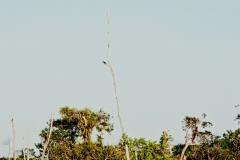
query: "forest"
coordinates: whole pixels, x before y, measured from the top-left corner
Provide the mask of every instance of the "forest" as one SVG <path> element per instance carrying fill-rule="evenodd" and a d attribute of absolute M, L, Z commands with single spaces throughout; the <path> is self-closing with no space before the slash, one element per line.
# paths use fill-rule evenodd
<path fill-rule="evenodd" d="M 203 120 L 208 116 L 204 113 L 200 118 L 187 116 L 183 118 L 182 125 L 183 132 L 186 132 L 185 143 L 174 145 L 172 144 L 173 138 L 169 132 L 163 131 L 158 141 L 154 141 L 141 138 L 128 137 L 128 135 L 124 133 L 118 143 L 119 144 L 108 144 L 104 143 L 104 134 L 110 134 L 114 129 L 114 125 L 110 122 L 112 117 L 112 116 L 102 109 L 95 111 L 88 108 L 78 109 L 66 106 L 59 109 L 60 119 L 55 119 L 51 118 L 47 123 L 46 127 L 40 131 L 40 142 L 34 143 L 39 152 L 35 152 L 34 149 L 23 148 L 19 150 L 16 150 L 16 159 L 50 159 L 54 160 L 61 159 L 70 159 L 103 160 L 126 160 L 126 145 L 128 146 L 129 156 L 131 160 L 184 160 L 182 159 L 191 160 L 240 160 L 240 128 L 236 128 L 236 130 L 227 130 L 222 136 L 218 136 L 211 133 L 210 128 L 213 124 L 210 122 Z M 96 141 L 92 140 L 94 130 L 97 132 Z M 240 114 L 238 114 L 235 120 L 240 121 Z M 200 126 L 202 129 L 209 128 L 209 130 L 197 130 Z M 4 157 L 0 160 L 9 159 L 11 158 Z M 10 145 L 10 143 L 5 143 L 6 145 Z"/>

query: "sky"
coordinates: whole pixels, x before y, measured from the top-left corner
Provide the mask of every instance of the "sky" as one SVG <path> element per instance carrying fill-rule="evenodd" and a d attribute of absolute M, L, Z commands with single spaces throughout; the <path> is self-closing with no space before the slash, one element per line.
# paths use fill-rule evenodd
<path fill-rule="evenodd" d="M 213 133 L 221 136 L 226 130 L 239 128 L 238 123 L 234 120 L 240 109 L 233 106 L 240 104 L 240 9 L 240 1 L 207 0 L 183 1 L 176 0 L 166 1 L 155 0 L 149 1 L 138 0 L 126 1 L 112 1 L 108 0 L 96 1 L 65 1 L 61 0 L 43 1 L 12 1 L 2 0 L 0 4 L 0 126 L 0 143 L 8 138 L 13 139 L 13 132 L 10 119 L 14 118 L 16 130 L 16 144 L 18 149 L 27 144 L 27 138 L 32 149 L 40 140 L 39 133 L 44 128 L 52 113 L 54 113 L 54 118 L 59 118 L 58 112 L 61 107 L 68 106 L 80 109 L 88 107 L 95 111 L 102 108 L 113 116 L 114 130 L 110 135 L 106 133 L 104 143 L 116 144 L 121 137 L 121 130 L 117 115 L 117 107 L 110 70 L 101 62 L 107 60 L 107 7 L 110 12 L 111 62 L 116 76 L 121 107 L 121 113 L 126 133 L 131 137 L 145 137 L 146 139 L 158 141 L 163 131 L 168 131 L 174 138 L 173 144 L 184 143 L 184 133 L 182 129 L 182 121 L 185 116 L 192 116 L 201 117 L 202 113 L 207 113 L 206 120 L 213 123 L 213 127 L 209 128 Z M 0 156 L 8 156 L 8 147 L 0 144 Z"/>

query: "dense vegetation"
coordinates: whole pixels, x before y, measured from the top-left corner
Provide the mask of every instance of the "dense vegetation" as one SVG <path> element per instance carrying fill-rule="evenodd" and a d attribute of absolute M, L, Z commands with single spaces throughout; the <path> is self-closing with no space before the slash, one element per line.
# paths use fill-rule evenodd
<path fill-rule="evenodd" d="M 199 127 L 202 126 L 202 129 L 213 126 L 210 122 L 203 121 L 207 114 L 203 114 L 203 119 L 186 116 L 183 120 L 183 124 L 182 128 L 185 133 L 186 131 L 185 144 L 171 145 L 173 138 L 169 133 L 164 131 L 159 137 L 159 141 L 146 140 L 145 138 L 131 138 L 124 134 L 117 144 L 113 145 L 105 144 L 103 142 L 103 136 L 104 132 L 111 133 L 115 127 L 110 123 L 111 117 L 108 113 L 101 109 L 96 112 L 86 108 L 79 110 L 75 108 L 64 107 L 59 110 L 60 115 L 60 119 L 54 119 L 52 125 L 53 129 L 47 149 L 44 157 L 51 159 L 69 159 L 102 160 L 122 160 L 126 159 L 124 147 L 126 143 L 128 144 L 131 160 L 172 160 L 176 159 L 199 160 L 240 160 L 240 128 L 236 129 L 235 131 L 227 130 L 222 137 L 213 135 L 210 131 L 199 131 Z M 35 145 L 38 150 L 41 158 L 43 148 L 49 134 L 49 125 L 39 133 L 41 141 Z M 37 159 L 36 154 L 32 148 L 29 153 L 31 158 L 29 159 Z M 23 159 L 24 157 L 23 150 L 18 150 L 18 159 Z M 97 132 L 97 140 L 93 142 L 92 135 L 95 129 Z M 1 158 L 2 160 L 7 158 Z"/>
<path fill-rule="evenodd" d="M 80 110 L 74 108 L 64 107 L 60 109 L 61 118 L 53 121 L 53 130 L 48 148 L 47 154 L 50 159 L 93 159 L 105 160 L 109 159 L 114 159 L 118 160 L 125 158 L 124 145 L 126 142 L 129 147 L 131 157 L 135 159 L 137 155 L 138 159 L 158 159 L 169 158 L 171 157 L 170 146 L 170 142 L 172 141 L 172 137 L 165 132 L 164 131 L 159 141 L 159 142 L 145 140 L 144 138 L 136 139 L 130 138 L 125 135 L 120 139 L 119 144 L 113 145 L 103 145 L 103 136 L 104 132 L 110 133 L 113 129 L 113 124 L 109 123 L 111 118 L 109 114 L 102 110 L 94 112 L 87 108 Z M 40 135 L 41 139 L 40 143 L 35 144 L 39 150 L 41 155 L 43 150 L 43 146 L 47 139 L 48 132 L 49 128 L 47 127 L 41 131 Z M 97 141 L 93 142 L 91 138 L 94 128 L 99 133 L 97 136 Z"/>

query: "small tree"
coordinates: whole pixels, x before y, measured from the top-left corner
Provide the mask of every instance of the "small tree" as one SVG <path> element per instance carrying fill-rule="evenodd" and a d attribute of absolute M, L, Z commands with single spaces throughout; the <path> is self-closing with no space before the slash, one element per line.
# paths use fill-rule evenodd
<path fill-rule="evenodd" d="M 206 130 L 203 132 L 198 131 L 199 126 L 202 126 L 203 128 L 212 126 L 212 124 L 211 122 L 207 122 L 203 121 L 200 119 L 199 118 L 186 116 L 182 122 L 183 122 L 183 127 L 181 128 L 185 131 L 186 131 L 185 141 L 185 145 L 182 151 L 181 155 L 180 160 L 184 160 L 185 158 L 184 153 L 185 155 L 185 150 L 187 149 L 189 145 L 198 145 L 204 142 L 208 142 L 211 138 L 212 137 L 212 133 L 210 131 L 206 131 Z M 203 114 L 202 117 L 203 120 L 206 116 L 206 114 Z"/>
<path fill-rule="evenodd" d="M 173 140 L 172 136 L 167 132 L 165 131 L 163 131 L 161 136 L 160 139 L 159 143 L 160 143 L 161 150 L 162 152 L 164 157 L 170 157 L 171 155 L 171 143 Z"/>
<path fill-rule="evenodd" d="M 71 108 L 67 106 L 61 108 L 59 112 L 61 116 L 59 119 L 54 120 L 52 125 L 53 127 L 51 136 L 49 140 L 48 151 L 50 158 L 58 158 L 62 157 L 64 159 L 75 159 L 76 154 L 74 148 L 77 144 L 81 145 L 87 142 L 86 146 L 92 143 L 91 137 L 94 130 L 95 129 L 102 134 L 98 137 L 101 137 L 98 142 L 102 143 L 102 135 L 104 131 L 110 133 L 113 129 L 113 125 L 114 124 L 110 123 L 111 116 L 103 110 L 101 108 L 99 111 L 95 112 L 87 108 L 81 109 Z M 47 127 L 41 131 L 40 135 L 42 142 L 34 145 L 39 149 L 40 154 L 43 155 L 43 144 L 47 142 L 49 129 Z"/>

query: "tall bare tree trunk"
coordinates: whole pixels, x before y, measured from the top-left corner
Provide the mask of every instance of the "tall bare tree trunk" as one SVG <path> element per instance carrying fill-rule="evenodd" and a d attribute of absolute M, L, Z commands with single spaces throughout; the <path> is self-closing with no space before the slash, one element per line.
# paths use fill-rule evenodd
<path fill-rule="evenodd" d="M 108 63 L 104 62 L 104 64 L 108 66 L 111 72 L 113 78 L 115 94 L 117 103 L 118 113 L 118 118 L 121 126 L 122 134 L 125 135 L 125 132 L 122 120 L 120 113 L 120 104 L 118 96 L 117 87 L 117 85 L 115 75 L 112 67 L 110 61 L 110 21 L 109 10 L 107 10 L 108 24 L 108 50 L 107 55 Z M 128 150 L 128 146 L 125 142 L 125 148 L 126 156 L 127 160 L 130 160 L 129 152 Z"/>
<path fill-rule="evenodd" d="M 49 127 L 49 130 L 48 137 L 44 145 L 44 147 L 42 155 L 41 160 L 44 160 L 44 158 L 47 147 L 48 146 L 52 131 L 53 115 L 52 113 L 51 116 Z"/>
<path fill-rule="evenodd" d="M 14 147 L 13 154 L 14 160 L 16 160 L 16 134 L 14 122 L 14 119 L 11 120 L 13 129 L 14 143 Z"/>

